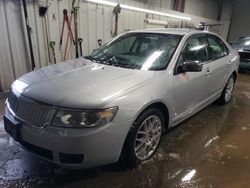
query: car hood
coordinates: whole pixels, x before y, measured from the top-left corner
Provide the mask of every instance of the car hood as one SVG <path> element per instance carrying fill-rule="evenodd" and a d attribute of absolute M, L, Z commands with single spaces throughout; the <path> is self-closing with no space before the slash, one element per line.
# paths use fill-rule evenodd
<path fill-rule="evenodd" d="M 14 85 L 24 85 L 19 92 L 22 95 L 47 104 L 64 107 L 75 108 L 94 109 L 103 107 L 111 101 L 116 98 L 150 80 L 154 75 L 154 71 L 144 71 L 104 65 L 92 62 L 83 58 L 79 58 L 74 60 L 53 65 L 31 72 L 18 79 L 12 86 L 12 88 L 19 87 Z"/>

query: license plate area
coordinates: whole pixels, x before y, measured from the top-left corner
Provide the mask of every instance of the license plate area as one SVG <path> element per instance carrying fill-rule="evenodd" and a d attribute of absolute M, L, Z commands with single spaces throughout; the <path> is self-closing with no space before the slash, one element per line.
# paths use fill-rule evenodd
<path fill-rule="evenodd" d="M 21 130 L 22 124 L 19 122 L 15 120 L 13 120 L 9 118 L 6 116 L 4 116 L 4 125 L 5 131 L 11 135 L 13 139 L 19 142 L 21 141 Z"/>

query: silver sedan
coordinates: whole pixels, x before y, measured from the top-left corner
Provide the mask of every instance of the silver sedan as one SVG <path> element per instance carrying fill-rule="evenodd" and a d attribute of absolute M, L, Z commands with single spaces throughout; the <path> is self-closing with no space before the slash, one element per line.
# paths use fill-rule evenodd
<path fill-rule="evenodd" d="M 147 160 L 153 156 L 158 147 L 164 132 L 168 129 L 180 123 L 215 101 L 221 104 L 225 104 L 231 99 L 239 65 L 239 55 L 219 36 L 213 33 L 203 31 L 176 29 L 153 29 L 128 32 L 113 39 L 89 55 L 74 60 L 53 65 L 26 74 L 13 83 L 6 104 L 6 110 L 4 120 L 6 131 L 23 147 L 42 158 L 67 168 L 84 168 L 98 166 L 121 161 L 131 167 L 135 167 L 143 161 Z"/>

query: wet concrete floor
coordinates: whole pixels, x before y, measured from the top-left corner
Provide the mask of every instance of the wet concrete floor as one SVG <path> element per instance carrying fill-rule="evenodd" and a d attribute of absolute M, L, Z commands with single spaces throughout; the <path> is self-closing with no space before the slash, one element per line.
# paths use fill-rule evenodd
<path fill-rule="evenodd" d="M 2 119 L 5 96 L 0 96 L 0 187 L 89 187 L 93 188 L 138 187 L 211 187 L 225 187 L 229 188 L 250 186 L 250 75 L 239 75 L 236 86 L 233 99 L 230 103 L 224 106 L 220 106 L 213 104 L 187 121 L 176 128 L 168 132 L 163 138 L 159 150 L 153 159 L 144 163 L 134 170 L 121 170 L 115 165 L 110 165 L 103 167 L 76 171 L 70 170 L 65 170 L 37 158 L 17 146 L 17 144 L 4 132 Z"/>

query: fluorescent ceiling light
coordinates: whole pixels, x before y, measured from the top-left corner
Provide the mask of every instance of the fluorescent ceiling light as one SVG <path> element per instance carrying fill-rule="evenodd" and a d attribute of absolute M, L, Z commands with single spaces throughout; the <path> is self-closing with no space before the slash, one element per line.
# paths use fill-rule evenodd
<path fill-rule="evenodd" d="M 117 3 L 112 2 L 103 0 L 85 0 L 89 2 L 96 3 L 106 5 L 115 7 L 116 5 L 117 7 Z"/>
<path fill-rule="evenodd" d="M 175 18 L 185 20 L 191 20 L 191 18 L 189 17 L 176 15 L 160 12 L 147 9 L 140 8 L 127 5 L 121 4 L 120 3 L 120 7 L 124 9 L 136 11 L 141 12 L 153 14 L 163 16 Z M 103 0 L 85 0 L 85 1 L 94 3 L 106 5 L 111 6 L 117 6 L 117 3 L 112 2 Z"/>
<path fill-rule="evenodd" d="M 187 17 L 181 16 L 170 14 L 165 13 L 151 10 L 147 9 L 146 9 L 135 7 L 130 6 L 121 4 L 120 7 L 125 9 L 137 11 L 139 12 L 143 12 L 157 15 L 171 17 L 181 19 L 187 20 L 191 20 L 191 18 Z"/>

